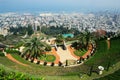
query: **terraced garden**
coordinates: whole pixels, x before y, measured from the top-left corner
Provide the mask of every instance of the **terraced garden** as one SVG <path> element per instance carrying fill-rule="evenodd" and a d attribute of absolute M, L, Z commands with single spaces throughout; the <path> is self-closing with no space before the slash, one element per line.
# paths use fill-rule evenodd
<path fill-rule="evenodd" d="M 107 47 L 106 40 L 103 40 L 97 41 L 97 48 L 95 53 L 92 57 L 85 61 L 85 63 L 79 66 L 73 67 L 69 67 L 65 68 L 61 67 L 51 67 L 42 65 L 38 65 L 30 62 L 26 60 L 25 59 L 20 57 L 19 55 L 15 53 L 11 54 L 15 59 L 25 64 L 30 65 L 28 66 L 23 66 L 13 62 L 6 57 L 4 56 L 0 56 L 0 64 L 5 67 L 5 70 L 7 70 L 6 68 L 10 68 L 8 69 L 18 71 L 26 74 L 29 73 L 29 75 L 33 75 L 33 77 L 37 78 L 42 77 L 46 79 L 44 80 L 72 80 L 70 79 L 75 80 L 91 80 L 95 78 L 103 77 L 105 78 L 100 78 L 100 80 L 109 79 L 109 78 L 104 77 L 104 76 L 112 73 L 115 73 L 113 75 L 116 75 L 118 77 L 117 75 L 119 75 L 118 72 L 116 73 L 113 72 L 116 72 L 115 71 L 120 69 L 120 64 L 116 64 L 120 61 L 120 50 L 119 43 L 120 45 L 120 40 L 119 38 L 115 39 L 111 39 L 111 45 L 109 50 Z M 97 68 L 99 65 L 104 66 L 105 70 L 103 74 L 104 75 L 98 75 L 98 74 L 94 72 L 97 71 Z M 94 71 L 92 75 L 93 76 L 88 76 L 89 72 L 90 74 L 90 68 L 92 64 L 93 66 L 93 71 Z M 53 57 L 49 60 L 54 60 Z M 108 70 L 108 65 L 110 65 L 110 67 Z M 114 70 L 112 69 L 115 68 Z M 116 76 L 112 76 L 114 77 Z"/>

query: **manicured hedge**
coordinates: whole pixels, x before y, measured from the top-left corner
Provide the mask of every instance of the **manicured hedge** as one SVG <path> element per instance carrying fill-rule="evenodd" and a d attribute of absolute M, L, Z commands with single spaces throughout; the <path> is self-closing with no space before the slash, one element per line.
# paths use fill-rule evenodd
<path fill-rule="evenodd" d="M 0 52 L 0 56 L 4 56 L 4 53 L 2 52 Z"/>
<path fill-rule="evenodd" d="M 11 49 L 6 49 L 5 52 L 8 53 L 21 53 L 17 50 Z"/>

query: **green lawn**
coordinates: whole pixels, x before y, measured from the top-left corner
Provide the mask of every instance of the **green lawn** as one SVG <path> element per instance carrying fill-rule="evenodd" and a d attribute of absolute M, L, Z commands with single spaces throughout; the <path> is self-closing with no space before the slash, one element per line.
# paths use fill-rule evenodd
<path fill-rule="evenodd" d="M 77 50 L 73 53 L 77 56 L 82 56 L 87 52 L 84 48 L 84 50 Z"/>
<path fill-rule="evenodd" d="M 109 50 L 107 48 L 107 44 L 105 40 L 102 40 L 97 43 L 97 49 L 94 56 L 89 59 L 89 60 L 84 63 L 87 65 L 94 65 L 94 70 L 96 70 L 99 65 L 100 67 L 100 65 L 104 67 L 106 70 L 108 65 L 113 66 L 111 65 L 115 64 L 120 61 L 120 49 L 119 45 L 120 43 L 120 39 L 111 39 L 111 46 Z"/>
<path fill-rule="evenodd" d="M 48 62 L 54 62 L 56 58 L 54 55 L 53 55 L 45 54 L 47 55 L 41 56 L 40 60 L 42 60 Z"/>
<path fill-rule="evenodd" d="M 94 79 L 97 80 L 119 80 L 120 78 L 120 68 L 119 70 L 114 72 L 114 73 L 108 75 L 100 78 L 98 79 Z"/>
<path fill-rule="evenodd" d="M 44 78 L 43 77 L 39 77 L 39 78 L 31 75 L 29 74 L 19 72 L 15 70 L 13 71 L 12 69 L 8 68 L 5 66 L 1 64 L 0 65 L 0 80 L 24 80 L 22 79 L 27 80 L 25 79 L 30 80 L 39 79 L 40 80 L 44 80 Z"/>
<path fill-rule="evenodd" d="M 37 75 L 40 76 L 38 75 L 47 76 L 45 75 L 52 76 L 58 76 L 62 75 L 66 76 L 70 75 L 70 71 L 72 74 L 73 75 L 77 75 L 83 71 L 87 73 L 87 72 L 89 68 L 89 67 L 83 65 L 81 66 L 67 68 L 59 67 L 52 67 L 40 65 L 33 63 L 30 62 L 25 60 L 26 59 L 21 58 L 20 56 L 16 54 L 12 54 L 13 57 L 19 61 L 25 64 L 26 64 L 30 65 L 28 67 L 20 65 L 11 61 L 5 57 L 1 57 L 0 55 L 0 63 L 7 67 L 11 68 L 11 69 L 26 73 L 28 73 L 33 75 Z"/>

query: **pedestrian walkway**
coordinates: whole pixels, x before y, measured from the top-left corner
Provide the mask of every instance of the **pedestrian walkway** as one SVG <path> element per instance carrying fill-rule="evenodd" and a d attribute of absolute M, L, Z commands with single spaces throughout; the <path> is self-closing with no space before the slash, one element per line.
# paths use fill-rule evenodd
<path fill-rule="evenodd" d="M 75 49 L 74 49 L 70 46 L 68 46 L 68 50 L 70 51 L 71 55 L 75 57 L 77 60 L 81 58 L 80 57 L 75 55 L 74 53 Z"/>
<path fill-rule="evenodd" d="M 19 64 L 24 66 L 28 66 L 28 65 L 20 62 L 11 56 L 11 54 L 7 54 L 6 57 L 12 61 Z"/>
<path fill-rule="evenodd" d="M 83 58 L 87 58 L 88 55 L 90 55 L 93 48 L 92 45 L 89 45 L 88 51 L 81 57 Z"/>
<path fill-rule="evenodd" d="M 75 57 L 71 55 L 71 53 L 68 48 L 68 47 L 67 45 L 67 50 L 64 50 L 60 47 L 58 47 L 57 53 L 60 57 L 60 61 L 63 63 L 67 61 L 65 60 L 77 60 L 77 58 L 75 58 Z"/>

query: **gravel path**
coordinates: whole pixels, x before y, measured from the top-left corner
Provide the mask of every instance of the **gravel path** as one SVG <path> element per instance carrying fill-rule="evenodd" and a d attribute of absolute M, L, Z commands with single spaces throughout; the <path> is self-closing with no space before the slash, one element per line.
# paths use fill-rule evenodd
<path fill-rule="evenodd" d="M 19 64 L 24 66 L 28 66 L 28 65 L 20 62 L 11 56 L 11 54 L 7 54 L 6 57 L 12 61 Z"/>

